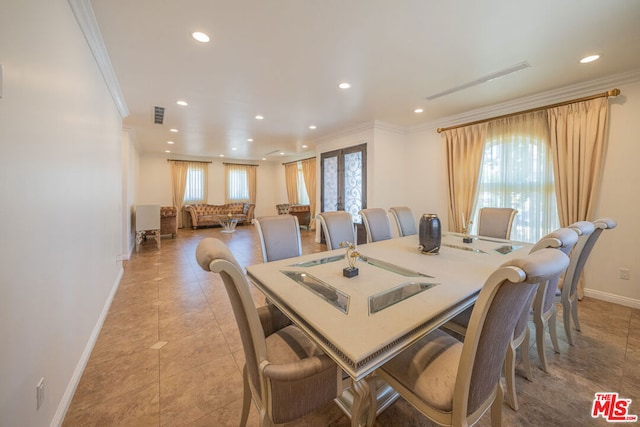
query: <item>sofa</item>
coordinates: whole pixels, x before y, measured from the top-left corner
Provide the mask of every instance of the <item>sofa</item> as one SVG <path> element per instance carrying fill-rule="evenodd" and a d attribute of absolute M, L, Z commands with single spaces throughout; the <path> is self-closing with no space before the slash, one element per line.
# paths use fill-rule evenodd
<path fill-rule="evenodd" d="M 255 204 L 239 202 L 241 203 L 231 203 L 223 205 L 199 204 L 188 205 L 184 207 L 185 211 L 189 213 L 192 228 L 195 229 L 206 226 L 219 226 L 221 220 L 228 218 L 230 213 L 232 219 L 238 220 L 238 224 L 251 223 L 254 217 Z"/>
<path fill-rule="evenodd" d="M 173 206 L 162 206 L 160 210 L 161 223 L 160 235 L 170 234 L 174 239 L 177 233 L 177 208 Z"/>
<path fill-rule="evenodd" d="M 311 206 L 307 205 L 276 204 L 276 208 L 279 215 L 286 214 L 290 214 L 297 217 L 300 226 L 304 226 L 308 229 L 310 225 L 310 207 Z"/>

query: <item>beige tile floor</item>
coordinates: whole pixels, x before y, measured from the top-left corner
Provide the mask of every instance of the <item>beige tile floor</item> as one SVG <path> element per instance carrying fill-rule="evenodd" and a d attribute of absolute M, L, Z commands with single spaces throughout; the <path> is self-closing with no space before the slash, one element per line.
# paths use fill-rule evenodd
<path fill-rule="evenodd" d="M 240 263 L 245 266 L 262 261 L 258 238 L 253 226 L 239 226 L 234 234 L 222 234 L 218 228 L 196 230 L 180 230 L 176 239 L 163 238 L 161 251 L 150 240 L 126 263 L 124 275 L 64 421 L 64 426 L 237 426 L 240 416 L 242 386 L 241 369 L 244 358 L 236 325 L 221 281 L 217 275 L 202 271 L 195 261 L 194 252 L 199 239 L 216 236 L 226 242 Z M 640 311 L 585 297 L 579 307 L 583 331 L 576 334 L 575 346 L 568 346 L 560 320 L 558 327 L 561 350 L 559 355 L 548 349 L 550 368 L 548 374 L 538 369 L 535 347 L 529 352 L 536 367 L 532 383 L 523 378 L 518 365 L 517 382 L 520 410 L 514 413 L 505 402 L 503 409 L 503 426 L 569 426 L 608 425 L 602 418 L 592 419 L 590 415 L 594 392 L 613 391 L 631 400 L 630 413 L 640 415 Z M 400 398 L 377 419 L 377 426 L 429 426 L 433 425 Z M 333 404 L 288 425 L 295 426 L 349 426 L 349 419 Z M 324 250 L 324 246 L 313 242 L 314 232 L 301 230 L 304 254 Z M 254 294 L 257 305 L 264 305 L 264 297 L 255 289 Z M 248 425 L 257 425 L 257 413 L 253 408 Z M 487 413 L 478 425 L 490 426 L 490 417 Z"/>

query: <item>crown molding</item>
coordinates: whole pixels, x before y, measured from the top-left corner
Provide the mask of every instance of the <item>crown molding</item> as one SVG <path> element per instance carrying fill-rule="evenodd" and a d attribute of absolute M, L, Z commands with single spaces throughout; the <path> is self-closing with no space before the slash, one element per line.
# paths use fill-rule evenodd
<path fill-rule="evenodd" d="M 610 90 L 615 86 L 633 83 L 640 81 L 640 69 L 614 75 L 541 93 L 470 111 L 440 119 L 409 128 L 409 133 L 417 132 L 461 124 L 526 110 L 591 95 L 595 92 Z"/>
<path fill-rule="evenodd" d="M 100 31 L 91 5 L 90 0 L 67 0 L 70 6 L 100 70 L 102 74 L 108 89 L 119 112 L 122 118 L 126 117 L 130 114 L 121 90 Z"/>

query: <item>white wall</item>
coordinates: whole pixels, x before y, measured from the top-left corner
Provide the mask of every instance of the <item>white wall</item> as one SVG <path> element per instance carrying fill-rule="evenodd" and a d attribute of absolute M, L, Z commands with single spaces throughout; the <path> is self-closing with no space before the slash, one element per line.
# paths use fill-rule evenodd
<path fill-rule="evenodd" d="M 637 187 L 640 182 L 640 81 L 632 84 L 618 86 L 623 94 L 615 99 L 610 99 L 609 143 L 603 176 L 601 194 L 595 212 L 595 217 L 610 217 L 618 221 L 618 226 L 612 230 L 603 232 L 597 243 L 585 268 L 585 279 L 586 295 L 634 306 L 640 308 L 640 226 L 637 215 L 640 210 L 640 192 Z M 618 277 L 620 267 L 630 269 L 632 280 L 623 280 Z"/>
<path fill-rule="evenodd" d="M 134 140 L 136 135 L 125 129 L 122 133 L 122 173 L 123 177 L 122 190 L 123 209 L 122 216 L 123 223 L 122 254 L 123 259 L 128 259 L 133 251 L 135 244 L 135 230 L 132 229 L 133 220 L 135 202 L 137 194 L 138 181 L 139 157 Z"/>
<path fill-rule="evenodd" d="M 225 184 L 224 162 L 258 164 L 257 173 L 257 192 L 255 216 L 273 215 L 277 213 L 275 207 L 276 203 L 285 203 L 287 199 L 284 172 L 284 168 L 281 163 L 260 161 L 261 162 L 235 161 L 231 159 L 222 160 L 218 159 L 183 157 L 182 160 L 210 161 L 208 173 L 209 177 L 208 184 L 208 204 L 224 204 L 225 193 L 224 182 Z M 170 163 L 165 156 L 147 153 L 142 153 L 139 159 L 138 197 L 136 203 L 141 204 L 151 204 L 172 205 L 172 196 Z"/>
<path fill-rule="evenodd" d="M 0 343 L 0 426 L 41 426 L 59 423 L 78 381 L 112 294 L 122 274 L 122 265 L 115 260 L 122 252 L 122 149 L 121 119 L 85 40 L 66 0 L 23 0 L 3 3 L 0 15 L 0 62 L 3 67 L 3 94 L 0 100 L 0 185 L 2 202 L 0 206 Z M 43 376 L 45 380 L 45 399 L 42 407 L 36 411 L 36 385 Z"/>

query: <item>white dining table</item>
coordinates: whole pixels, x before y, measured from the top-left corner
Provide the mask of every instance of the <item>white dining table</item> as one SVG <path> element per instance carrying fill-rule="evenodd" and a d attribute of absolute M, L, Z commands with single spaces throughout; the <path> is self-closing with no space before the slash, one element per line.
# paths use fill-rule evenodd
<path fill-rule="evenodd" d="M 259 290 L 300 328 L 308 334 L 351 378 L 351 385 L 336 402 L 351 417 L 352 425 L 365 425 L 370 421 L 369 406 L 370 393 L 376 393 L 378 414 L 397 398 L 397 393 L 378 380 L 376 390 L 370 390 L 367 378 L 376 369 L 426 334 L 437 328 L 474 303 L 481 288 L 490 274 L 508 260 L 528 254 L 533 244 L 491 238 L 475 237 L 471 243 L 463 243 L 461 233 L 444 233 L 438 255 L 423 254 L 418 248 L 418 236 L 408 236 L 358 246 L 357 276 L 349 278 L 343 275 L 343 268 L 348 267 L 344 248 L 246 267 L 248 276 Z"/>

